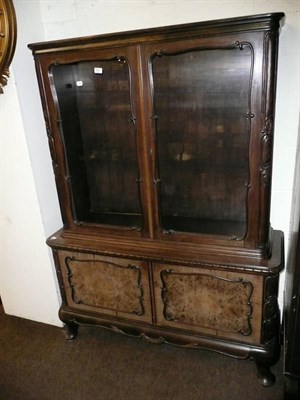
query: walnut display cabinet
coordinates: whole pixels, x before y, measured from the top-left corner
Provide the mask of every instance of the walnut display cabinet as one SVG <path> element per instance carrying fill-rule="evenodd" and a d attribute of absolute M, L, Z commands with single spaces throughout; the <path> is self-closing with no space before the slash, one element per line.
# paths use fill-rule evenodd
<path fill-rule="evenodd" d="M 87 324 L 103 327 L 119 333 L 143 338 L 155 343 L 167 343 L 190 348 L 208 349 L 241 359 L 255 358 L 262 384 L 267 386 L 275 382 L 270 368 L 279 358 L 280 317 L 277 298 L 279 274 L 283 267 L 283 234 L 270 228 L 270 202 L 278 35 L 285 15 L 281 13 L 268 14 L 32 44 L 28 45 L 34 56 L 64 227 L 47 240 L 53 251 L 62 299 L 59 315 L 66 326 L 67 337 L 74 338 L 79 325 Z"/>

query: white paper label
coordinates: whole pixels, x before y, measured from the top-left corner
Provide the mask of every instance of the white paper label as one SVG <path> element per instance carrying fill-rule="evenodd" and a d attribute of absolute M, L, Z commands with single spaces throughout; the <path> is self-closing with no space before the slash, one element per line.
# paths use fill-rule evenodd
<path fill-rule="evenodd" d="M 94 67 L 94 73 L 97 74 L 103 74 L 103 68 L 99 67 Z"/>

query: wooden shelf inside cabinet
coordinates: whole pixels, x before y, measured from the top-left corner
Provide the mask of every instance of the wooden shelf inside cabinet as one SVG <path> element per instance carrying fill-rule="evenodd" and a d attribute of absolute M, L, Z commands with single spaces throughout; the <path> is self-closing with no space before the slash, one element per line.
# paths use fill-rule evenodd
<path fill-rule="evenodd" d="M 195 233 L 200 232 L 203 234 L 211 235 L 218 234 L 224 236 L 230 237 L 232 240 L 243 237 L 245 230 L 245 223 L 237 221 L 224 220 L 208 219 L 204 219 L 187 217 L 175 216 L 173 215 L 169 216 L 165 215 L 161 223 L 166 232 L 167 230 L 169 235 L 173 232 L 186 232 Z"/>
<path fill-rule="evenodd" d="M 144 337 L 155 343 L 170 343 L 186 347 L 209 349 L 238 358 L 255 358 L 261 382 L 266 387 L 275 381 L 269 369 L 279 358 L 279 311 L 277 299 L 279 274 L 283 268 L 283 235 L 270 227 L 270 209 L 272 154 L 278 37 L 285 16 L 281 13 L 252 16 L 33 44 L 29 45 L 34 55 L 64 227 L 49 238 L 48 243 L 53 251 L 62 298 L 59 316 L 65 324 L 68 339 L 75 338 L 79 325 L 88 324 L 106 327 L 116 332 Z"/>

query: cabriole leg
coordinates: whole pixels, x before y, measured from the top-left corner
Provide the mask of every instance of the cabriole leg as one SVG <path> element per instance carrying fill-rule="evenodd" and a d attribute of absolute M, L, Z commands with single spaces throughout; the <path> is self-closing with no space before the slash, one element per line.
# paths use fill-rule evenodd
<path fill-rule="evenodd" d="M 262 386 L 268 387 L 272 386 L 275 382 L 276 380 L 275 376 L 271 371 L 270 369 L 271 365 L 264 363 L 259 360 L 255 360 L 258 372 L 258 378 Z"/>
<path fill-rule="evenodd" d="M 78 324 L 75 323 L 71 321 L 67 322 L 65 322 L 64 330 L 65 332 L 65 338 L 68 340 L 72 340 L 76 338 L 78 331 Z"/>

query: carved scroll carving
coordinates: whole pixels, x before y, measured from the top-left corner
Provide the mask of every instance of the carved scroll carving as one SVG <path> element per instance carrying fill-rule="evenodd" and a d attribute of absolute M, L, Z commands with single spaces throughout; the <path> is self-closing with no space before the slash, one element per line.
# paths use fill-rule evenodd
<path fill-rule="evenodd" d="M 263 313 L 263 342 L 266 343 L 274 338 L 274 332 L 276 332 L 276 326 L 278 322 L 279 318 L 279 308 L 277 299 L 278 293 L 278 275 L 270 276 L 266 277 L 265 282 L 265 295 Z"/>
<path fill-rule="evenodd" d="M 264 70 L 262 88 L 263 86 L 263 92 L 261 108 L 262 114 L 264 118 L 261 133 L 261 162 L 260 171 L 263 183 L 266 185 L 270 185 L 271 181 L 272 165 L 273 132 L 273 107 L 274 107 L 272 94 L 274 83 L 273 85 L 272 78 L 274 74 L 273 72 L 268 70 Z M 264 42 L 264 62 L 268 64 L 274 55 L 272 43 L 274 40 L 274 32 L 269 31 L 265 33 Z M 271 62 L 271 66 L 275 64 Z"/>
<path fill-rule="evenodd" d="M 273 117 L 269 115 L 265 120 L 265 123 L 262 131 L 261 132 L 261 136 L 262 158 L 262 163 L 260 169 L 261 174 L 263 182 L 267 185 L 271 184 L 272 162 L 272 158 L 273 136 Z"/>
<path fill-rule="evenodd" d="M 3 88 L 7 83 L 10 74 L 9 71 L 9 67 L 13 57 L 15 49 L 17 33 L 16 17 L 14 8 L 11 0 L 0 0 L 0 93 L 3 93 Z"/>

